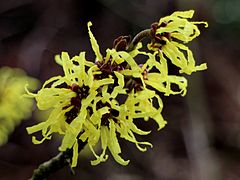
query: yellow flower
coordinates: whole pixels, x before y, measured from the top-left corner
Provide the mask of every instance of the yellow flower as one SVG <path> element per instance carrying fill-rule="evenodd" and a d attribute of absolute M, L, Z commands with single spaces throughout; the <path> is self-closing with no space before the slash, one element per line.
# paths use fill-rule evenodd
<path fill-rule="evenodd" d="M 152 146 L 149 142 L 138 142 L 135 138 L 134 133 L 141 135 L 145 135 L 151 132 L 145 132 L 137 128 L 133 121 L 136 118 L 143 118 L 147 120 L 150 118 L 154 119 L 159 125 L 159 129 L 164 127 L 166 123 L 161 114 L 162 108 L 163 106 L 160 98 L 154 92 L 142 87 L 142 85 L 138 86 L 135 80 L 142 79 L 141 69 L 139 65 L 135 62 L 133 58 L 140 54 L 139 46 L 134 50 L 130 52 L 118 51 L 115 49 L 106 49 L 106 57 L 103 57 L 99 49 L 97 42 L 90 29 L 91 24 L 89 21 L 88 27 L 91 43 L 96 56 L 96 63 L 99 69 L 94 72 L 96 79 L 110 77 L 114 78 L 114 88 L 108 85 L 104 85 L 101 90 L 102 92 L 102 97 L 95 98 L 95 103 L 93 107 L 93 115 L 89 118 L 94 125 L 98 124 L 97 128 L 90 123 L 86 126 L 88 126 L 80 138 L 84 141 L 88 138 L 88 144 L 94 155 L 98 159 L 92 161 L 92 165 L 96 165 L 107 160 L 108 156 L 104 154 L 108 148 L 116 161 L 123 165 L 127 165 L 129 161 L 124 160 L 118 155 L 122 152 L 115 133 L 119 133 L 120 137 L 136 144 L 137 148 L 143 152 L 147 149 L 139 146 L 141 144 Z M 124 94 L 128 96 L 126 102 L 120 105 L 115 99 L 120 94 Z M 101 140 L 101 144 L 103 151 L 101 155 L 96 154 L 93 147 L 96 145 L 99 140 Z M 157 98 L 157 102 L 159 103 L 159 108 L 154 108 L 152 102 L 152 98 Z M 97 107 L 98 103 L 102 104 L 102 108 Z M 132 87 L 133 83 L 135 83 L 136 87 Z M 148 109 L 146 112 L 146 106 Z"/>
<path fill-rule="evenodd" d="M 77 150 L 78 144 L 78 140 L 77 136 L 83 131 L 83 125 L 89 114 L 87 109 L 91 103 L 98 94 L 97 89 L 105 84 L 110 84 L 114 82 L 111 78 L 107 78 L 103 80 L 94 81 L 94 77 L 92 71 L 97 67 L 94 63 L 90 62 L 85 59 L 85 53 L 83 52 L 78 56 L 76 56 L 71 59 L 66 52 L 63 52 L 61 56 L 57 56 L 56 60 L 63 68 L 64 72 L 64 76 L 59 76 L 53 77 L 46 81 L 43 86 L 41 90 L 39 90 L 37 94 L 35 94 L 28 92 L 29 96 L 35 98 L 37 102 L 37 105 L 40 110 L 45 110 L 52 109 L 52 110 L 47 120 L 32 127 L 27 128 L 29 135 L 38 131 L 42 131 L 43 140 L 38 141 L 33 135 L 33 143 L 36 144 L 42 143 L 46 139 L 51 139 L 52 134 L 55 133 L 65 135 L 60 148 L 61 151 L 65 151 L 69 148 L 74 148 L 72 166 L 76 166 L 78 154 Z"/>
<path fill-rule="evenodd" d="M 158 63 L 156 60 L 157 51 L 153 54 L 149 53 L 147 54 L 149 58 L 148 59 L 146 63 L 142 66 L 142 72 L 146 71 L 148 72 L 146 75 L 144 82 L 148 85 L 152 87 L 156 90 L 160 92 L 164 93 L 165 96 L 168 96 L 172 94 L 174 95 L 176 94 L 180 94 L 185 97 L 187 90 L 187 80 L 185 77 L 176 75 L 169 75 L 168 72 L 168 66 L 166 58 L 165 58 L 161 52 L 159 52 L 160 60 Z M 172 84 L 178 85 L 177 86 L 179 90 L 177 91 L 172 89 Z M 157 71 L 151 72 L 151 71 L 154 66 L 156 70 Z"/>
<path fill-rule="evenodd" d="M 109 94 L 105 92 L 105 85 L 103 93 L 103 97 L 109 96 L 109 98 L 104 103 L 103 98 L 99 97 L 96 98 L 92 107 L 93 112 L 91 117 L 85 123 L 84 133 L 79 137 L 83 141 L 88 141 L 88 145 L 96 158 L 97 159 L 91 162 L 92 165 L 96 165 L 107 160 L 108 156 L 106 153 L 107 147 L 114 158 L 120 165 L 126 165 L 130 162 L 125 160 L 120 157 L 121 150 L 120 146 L 118 142 L 117 134 L 119 134 L 121 139 L 123 138 L 131 142 L 136 144 L 137 148 L 142 151 L 146 151 L 146 149 L 139 146 L 140 144 L 152 146 L 149 142 L 138 142 L 135 137 L 134 133 L 141 135 L 145 135 L 151 132 L 146 132 L 139 129 L 136 126 L 133 122 L 133 118 L 136 118 L 136 114 L 135 111 L 131 111 L 127 103 L 127 102 L 121 105 L 114 99 L 112 99 Z M 95 147 L 100 140 L 101 146 L 103 150 L 101 155 L 97 155 L 94 150 L 94 145 Z M 133 110 L 139 110 L 138 106 L 134 106 L 130 108 Z M 136 103 L 136 101 L 132 101 L 131 103 Z"/>
<path fill-rule="evenodd" d="M 138 142 L 135 138 L 134 133 L 141 135 L 146 135 L 150 133 L 138 129 L 133 122 L 133 119 L 140 118 L 147 120 L 150 118 L 154 119 L 158 124 L 160 129 L 165 126 L 166 122 L 161 115 L 161 113 L 163 106 L 161 99 L 154 91 L 147 89 L 144 80 L 142 69 L 135 61 L 133 58 L 142 53 L 138 49 L 142 48 L 140 43 L 132 52 L 118 51 L 114 49 L 106 49 L 106 57 L 103 57 L 99 49 L 97 42 L 90 29 L 91 23 L 88 23 L 88 28 L 91 40 L 92 47 L 96 57 L 96 64 L 98 65 L 99 71 L 93 72 L 97 78 L 104 78 L 110 76 L 114 79 L 115 88 L 113 89 L 108 85 L 104 85 L 102 88 L 102 98 L 98 97 L 95 99 L 95 103 L 93 107 L 93 114 L 90 118 L 92 123 L 88 123 L 84 132 L 79 138 L 84 141 L 88 139 L 88 144 L 94 155 L 98 159 L 92 161 L 92 165 L 96 165 L 107 160 L 108 155 L 105 155 L 106 149 L 108 148 L 116 161 L 122 165 L 126 165 L 130 162 L 122 159 L 119 155 L 121 151 L 116 135 L 117 132 L 121 138 L 123 138 L 135 144 L 140 151 L 146 151 L 146 149 L 139 146 L 141 144 L 152 146 L 149 142 Z M 93 148 L 100 139 L 103 151 L 101 155 L 96 154 Z M 126 102 L 120 105 L 115 99 L 120 94 L 127 94 Z M 152 101 L 155 97 L 158 103 L 158 108 L 153 107 Z M 96 105 L 102 104 L 100 110 Z"/>
<path fill-rule="evenodd" d="M 153 24 L 151 30 L 152 42 L 148 46 L 149 50 L 158 51 L 161 55 L 159 56 L 165 56 L 175 65 L 180 68 L 180 73 L 190 74 L 193 72 L 207 69 L 206 62 L 198 66 L 195 66 L 195 60 L 193 56 L 192 51 L 186 46 L 178 42 L 182 41 L 184 43 L 190 42 L 195 38 L 200 35 L 200 32 L 197 25 L 200 24 L 205 24 L 205 28 L 209 25 L 207 23 L 202 21 L 192 22 L 187 19 L 192 18 L 194 13 L 193 9 L 188 11 L 179 11 L 175 12 L 169 16 L 164 17 L 160 19 L 158 23 Z"/>
<path fill-rule="evenodd" d="M 78 148 L 80 140 L 87 143 L 96 159 L 90 162 L 92 165 L 96 165 L 109 159 L 106 150 L 108 149 L 116 161 L 122 165 L 127 165 L 130 160 L 125 160 L 120 156 L 121 152 L 121 148 L 118 141 L 118 136 L 135 144 L 140 151 L 146 151 L 146 147 L 140 145 L 146 145 L 152 147 L 151 143 L 147 142 L 140 142 L 135 138 L 135 134 L 142 135 L 147 135 L 151 131 L 142 131 L 133 123 L 141 118 L 147 121 L 151 119 L 155 120 L 161 130 L 167 123 L 161 115 L 163 104 L 160 96 L 155 92 L 157 91 L 167 96 L 177 94 L 186 95 L 187 81 L 184 77 L 175 75 L 169 75 L 167 59 L 171 59 L 172 63 L 180 68 L 180 73 L 185 73 L 190 74 L 198 70 L 206 69 L 206 63 L 195 67 L 195 61 L 191 51 L 184 45 L 177 42 L 178 41 L 189 42 L 200 34 L 197 25 L 205 22 L 189 22 L 187 19 L 192 17 L 194 11 L 185 11 L 183 12 L 176 12 L 171 15 L 161 19 L 158 23 L 152 26 L 151 35 L 152 41 L 147 47 L 155 52 L 149 53 L 140 50 L 143 44 L 139 43 L 130 53 L 126 51 L 128 44 L 128 37 L 122 37 L 115 41 L 115 48 L 107 49 L 105 57 L 101 54 L 99 46 L 90 28 L 93 24 L 88 22 L 88 31 L 92 48 L 96 56 L 95 63 L 85 60 L 85 52 L 81 52 L 79 56 L 69 57 L 67 53 L 63 52 L 60 56 L 56 56 L 56 62 L 62 66 L 65 75 L 53 77 L 46 81 L 41 89 L 35 94 L 28 92 L 28 96 L 36 98 L 38 108 L 41 110 L 52 110 L 47 120 L 32 127 L 26 128 L 29 134 L 41 131 L 43 139 L 39 141 L 33 136 L 33 143 L 37 144 L 41 143 L 46 139 L 50 139 L 53 133 L 57 133 L 63 136 L 62 144 L 59 148 L 60 151 L 65 151 L 73 148 L 72 167 L 77 166 L 78 152 Z M 143 65 L 138 65 L 135 60 L 138 55 L 147 57 L 147 61 Z M 95 151 L 95 147 L 101 143 L 102 152 L 99 156 Z M 172 84 L 176 84 L 179 90 L 172 90 Z M 121 96 L 126 96 L 126 101 L 120 103 Z M 157 102 L 157 106 L 153 106 L 153 102 Z"/>
<path fill-rule="evenodd" d="M 130 69 L 125 69 L 121 71 L 122 74 L 128 76 L 135 78 L 135 82 L 134 83 L 139 85 L 138 88 L 143 89 L 148 87 L 146 86 L 150 86 L 152 87 L 156 90 L 162 93 L 166 96 L 178 94 L 182 94 L 182 96 L 186 95 L 187 89 L 187 81 L 185 77 L 181 76 L 173 75 L 169 75 L 168 72 L 168 66 L 166 58 L 165 58 L 161 52 L 148 53 L 138 50 L 142 48 L 142 44 L 140 43 L 139 42 L 134 52 L 130 52 L 135 55 L 133 56 L 132 57 L 129 53 L 123 52 L 119 52 L 120 55 L 126 59 L 130 67 Z M 138 55 L 142 55 L 147 56 L 147 60 L 146 63 L 145 63 L 140 66 L 135 62 L 134 57 Z M 179 89 L 179 91 L 174 91 L 171 87 L 172 84 L 176 84 Z M 160 56 L 160 60 L 158 62 L 156 56 Z M 155 68 L 155 70 L 154 71 L 151 69 Z"/>
<path fill-rule="evenodd" d="M 40 124 L 27 128 L 28 133 L 31 134 L 42 130 L 43 139 L 39 141 L 33 136 L 33 143 L 37 144 L 41 143 L 46 139 L 50 139 L 53 133 L 57 133 L 63 136 L 62 144 L 59 148 L 60 152 L 73 148 L 72 167 L 77 166 L 79 139 L 87 143 L 97 160 L 91 161 L 92 165 L 96 165 L 107 160 L 106 150 L 108 149 L 116 161 L 122 165 L 127 165 L 130 161 L 122 159 L 120 155 L 121 151 L 117 136 L 136 144 L 137 148 L 142 151 L 146 151 L 146 147 L 139 146 L 144 145 L 152 146 L 150 143 L 137 141 L 134 134 L 145 135 L 150 133 L 141 130 L 137 128 L 133 121 L 134 119 L 143 118 L 147 120 L 151 118 L 155 120 L 159 125 L 159 129 L 164 127 L 166 123 L 161 114 L 163 106 L 161 99 L 154 91 L 146 88 L 141 67 L 135 63 L 133 58 L 139 54 L 138 48 L 131 52 L 119 51 L 115 49 L 107 49 L 105 58 L 101 55 L 97 42 L 90 29 L 91 23 L 88 23 L 88 27 L 91 45 L 96 56 L 95 64 L 86 60 L 84 51 L 71 59 L 65 51 L 61 56 L 56 56 L 56 62 L 62 66 L 64 71 L 64 76 L 58 76 L 51 78 L 45 82 L 41 90 L 39 90 L 37 94 L 27 93 L 36 99 L 38 108 L 42 110 L 52 109 L 48 119 Z M 94 149 L 100 143 L 102 148 L 102 153 L 98 156 Z M 127 96 L 126 102 L 122 103 L 118 102 L 119 95 L 123 95 Z M 153 107 L 153 99 L 157 100 L 158 104 L 157 108 Z M 143 82 L 138 86 L 139 80 Z"/>
<path fill-rule="evenodd" d="M 0 85 L 1 83 L 0 90 L 0 145 L 2 145 L 6 143 L 8 139 L 8 136 L 21 121 L 28 118 L 31 114 L 32 110 L 33 101 L 29 99 L 24 98 L 23 96 L 25 92 L 24 88 L 26 83 L 28 83 L 31 89 L 36 89 L 38 82 L 37 80 L 27 76 L 25 72 L 23 70 L 15 68 L 6 67 L 2 67 L 0 70 Z"/>

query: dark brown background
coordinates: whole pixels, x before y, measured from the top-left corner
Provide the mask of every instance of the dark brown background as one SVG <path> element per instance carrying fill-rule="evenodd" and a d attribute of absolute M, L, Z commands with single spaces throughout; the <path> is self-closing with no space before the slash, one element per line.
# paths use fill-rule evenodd
<path fill-rule="evenodd" d="M 94 167 L 89 164 L 93 156 L 81 155 L 78 166 L 75 170 L 76 174 L 72 176 L 69 169 L 65 168 L 53 175 L 48 179 L 78 179 L 137 180 L 149 179 L 154 180 L 235 180 L 240 179 L 240 70 L 239 52 L 240 32 L 240 15 L 239 10 L 240 4 L 239 0 L 215 0 L 207 1 L 197 0 L 193 2 L 185 0 L 95 0 L 88 1 L 78 0 L 9 0 L 0 2 L 0 66 L 22 67 L 30 75 L 38 78 L 43 82 L 51 76 L 61 74 L 61 69 L 54 61 L 54 55 L 63 51 L 67 51 L 72 55 L 77 54 L 81 51 L 87 51 L 87 58 L 93 60 L 93 54 L 90 48 L 86 25 L 89 20 L 93 22 L 92 30 L 100 45 L 102 52 L 108 47 L 112 47 L 112 43 L 115 38 L 121 35 L 135 34 L 163 16 L 168 15 L 177 10 L 185 10 L 192 9 L 196 10 L 194 20 L 205 20 L 209 22 L 209 28 L 205 29 L 201 27 L 201 36 L 189 44 L 194 53 L 198 63 L 203 62 L 208 62 L 208 70 L 203 72 L 192 75 L 189 79 L 188 93 L 186 97 L 172 96 L 163 99 L 165 105 L 163 115 L 168 121 L 168 125 L 158 133 L 156 123 L 150 122 L 138 125 L 145 129 L 153 129 L 149 136 L 137 138 L 144 140 L 150 140 L 155 147 L 142 154 L 133 145 L 121 140 L 123 158 L 132 160 L 128 167 L 119 166 L 111 157 L 107 162 Z M 26 134 L 25 128 L 36 123 L 33 118 L 22 123 L 10 137 L 9 143 L 0 148 L 0 180 L 25 180 L 30 177 L 34 168 L 57 154 L 58 140 L 47 142 L 37 146 L 31 143 L 31 137 Z"/>

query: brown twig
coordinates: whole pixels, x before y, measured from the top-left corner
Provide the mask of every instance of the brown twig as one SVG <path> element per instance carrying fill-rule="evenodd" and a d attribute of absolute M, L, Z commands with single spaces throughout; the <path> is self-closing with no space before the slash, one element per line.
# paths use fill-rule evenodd
<path fill-rule="evenodd" d="M 137 34 L 133 39 L 129 45 L 129 47 L 127 49 L 128 52 L 132 51 L 139 42 L 143 39 L 147 37 L 151 37 L 150 36 L 151 29 L 146 29 L 142 31 Z"/>
<path fill-rule="evenodd" d="M 48 161 L 45 162 L 40 165 L 39 166 L 37 169 L 35 169 L 32 176 L 29 180 L 44 180 L 53 173 L 59 170 L 68 165 L 70 165 L 73 154 L 73 150 L 72 149 L 68 149 L 64 152 L 59 153 L 59 154 Z M 83 141 L 79 142 L 79 152 L 83 149 L 86 144 L 86 142 L 81 142 Z"/>

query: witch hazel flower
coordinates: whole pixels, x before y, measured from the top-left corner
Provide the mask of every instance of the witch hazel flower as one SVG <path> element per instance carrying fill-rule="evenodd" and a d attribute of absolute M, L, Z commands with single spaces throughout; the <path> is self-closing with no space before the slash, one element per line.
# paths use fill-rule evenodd
<path fill-rule="evenodd" d="M 95 122 L 98 118 L 99 125 L 98 132 L 100 131 L 101 143 L 103 151 L 99 157 L 94 151 L 91 141 L 87 141 L 94 155 L 97 159 L 91 163 L 94 165 L 106 160 L 108 156 L 105 156 L 105 152 L 107 147 L 117 162 L 123 165 L 127 165 L 129 161 L 124 160 L 118 155 L 122 152 L 115 135 L 119 134 L 120 137 L 136 144 L 137 148 L 141 151 L 146 151 L 146 148 L 140 147 L 140 144 L 152 146 L 149 142 L 138 142 L 133 134 L 145 135 L 151 132 L 145 132 L 137 128 L 132 119 L 140 118 L 149 119 L 149 117 L 153 117 L 162 129 L 166 123 L 160 114 L 163 105 L 159 105 L 158 109 L 154 108 L 150 99 L 156 96 L 155 92 L 143 91 L 141 83 L 143 79 L 142 75 L 139 76 L 137 72 L 139 70 L 141 71 L 138 64 L 136 64 L 133 58 L 138 54 L 136 50 L 129 53 L 125 51 L 121 51 L 126 44 L 123 45 L 117 44 L 115 48 L 106 50 L 106 55 L 104 58 L 101 54 L 97 42 L 90 29 L 91 23 L 88 23 L 88 28 L 91 40 L 92 47 L 97 59 L 95 62 L 100 71 L 94 71 L 95 79 L 102 79 L 112 77 L 114 80 L 114 84 L 101 86 L 101 95 L 103 98 L 98 98 L 99 100 L 93 109 L 97 109 L 100 111 L 105 108 L 110 108 L 110 113 L 108 110 L 105 114 L 97 113 L 93 113 L 93 117 L 101 114 L 101 117 L 95 118 Z M 126 102 L 120 105 L 116 98 L 119 94 L 128 95 Z M 145 109 L 148 104 L 150 107 L 146 113 Z M 137 95 L 139 90 L 142 92 L 142 95 Z M 87 135 L 85 139 L 80 139 L 85 141 L 87 137 L 90 139 Z M 92 135 L 91 130 L 88 135 Z M 84 135 L 81 138 L 89 131 L 85 131 Z M 98 107 L 101 104 L 102 109 Z"/>
<path fill-rule="evenodd" d="M 135 144 L 138 149 L 143 152 L 147 150 L 147 147 L 152 147 L 152 144 L 148 142 L 139 142 L 134 135 L 148 135 L 152 131 L 144 131 L 138 128 L 135 123 L 144 120 L 154 120 L 158 125 L 158 130 L 162 129 L 167 123 L 162 116 L 163 103 L 159 94 L 162 93 L 166 96 L 178 94 L 185 95 L 187 91 L 187 78 L 177 75 L 169 75 L 168 70 L 168 62 L 170 60 L 175 65 L 180 68 L 180 72 L 190 74 L 193 72 L 206 69 L 206 65 L 195 66 L 195 62 L 191 51 L 185 46 L 172 40 L 174 38 L 187 42 L 199 35 L 199 31 L 196 25 L 203 22 L 188 22 L 187 18 L 191 18 L 194 11 L 188 11 L 184 12 L 175 12 L 170 16 L 160 19 L 159 23 L 154 25 L 150 31 L 144 31 L 150 33 L 151 42 L 147 47 L 152 51 L 143 51 L 143 46 L 141 42 L 134 42 L 137 38 L 131 40 L 129 36 L 121 36 L 114 41 L 113 48 L 109 48 L 105 51 L 105 55 L 102 55 L 98 44 L 91 30 L 92 23 L 88 22 L 88 31 L 91 44 L 96 59 L 92 61 L 86 60 L 84 51 L 78 55 L 70 58 L 66 51 L 61 54 L 56 56 L 56 62 L 63 67 L 64 75 L 53 77 L 46 81 L 43 86 L 36 94 L 28 92 L 28 96 L 36 99 L 38 108 L 42 110 L 52 109 L 48 119 L 34 126 L 27 128 L 28 133 L 31 134 L 41 131 L 43 138 L 38 140 L 33 136 L 33 143 L 39 144 L 46 140 L 50 140 L 54 133 L 62 135 L 62 142 L 59 148 L 63 153 L 69 149 L 73 150 L 71 165 L 73 167 L 77 166 L 79 143 L 85 142 L 94 155 L 95 159 L 91 161 L 91 165 L 96 165 L 107 160 L 109 156 L 108 151 L 110 152 L 115 161 L 122 165 L 126 165 L 130 162 L 121 157 L 121 147 L 118 140 L 121 138 Z M 146 62 L 142 64 L 138 64 L 135 59 L 141 56 L 145 56 Z M 176 84 L 179 90 L 172 90 L 172 84 Z M 100 145 L 102 151 L 99 153 L 96 149 Z M 182 50 L 186 51 L 188 55 L 186 58 Z M 152 105 L 155 101 L 156 106 Z M 120 98 L 124 96 L 125 100 Z"/>
<path fill-rule="evenodd" d="M 184 44 L 189 42 L 200 35 L 200 31 L 197 25 L 204 24 L 206 28 L 208 26 L 207 22 L 199 21 L 194 21 L 192 22 L 187 19 L 193 18 L 194 10 L 187 11 L 177 11 L 170 15 L 162 18 L 156 23 L 152 24 L 151 32 L 150 33 L 152 41 L 148 46 L 149 50 L 158 51 L 160 56 L 165 56 L 176 66 L 180 68 L 180 73 L 185 73 L 190 75 L 193 71 L 194 72 L 207 69 L 206 63 L 196 66 L 194 57 L 192 51 L 186 46 Z M 179 42 L 185 43 L 183 44 Z"/>
<path fill-rule="evenodd" d="M 72 167 L 76 166 L 77 159 L 78 155 L 78 135 L 82 132 L 84 127 L 84 123 L 89 116 L 88 106 L 91 106 L 92 101 L 97 97 L 98 93 L 97 89 L 105 84 L 109 84 L 113 83 L 113 79 L 109 78 L 101 80 L 94 81 L 94 77 L 92 72 L 95 67 L 94 63 L 89 62 L 85 58 L 85 53 L 83 52 L 78 56 L 76 56 L 71 59 L 66 52 L 63 52 L 61 57 L 57 56 L 57 62 L 62 65 L 64 72 L 64 76 L 59 76 L 53 77 L 46 81 L 41 89 L 35 94 L 28 92 L 28 95 L 36 99 L 38 108 L 41 110 L 45 110 L 52 109 L 52 110 L 47 120 L 36 125 L 31 127 L 27 128 L 28 133 L 31 134 L 40 131 L 42 132 L 43 139 L 39 141 L 33 135 L 33 143 L 38 144 L 42 143 L 46 139 L 51 139 L 53 133 L 56 133 L 64 136 L 60 150 L 60 151 L 64 151 L 73 148 Z"/>

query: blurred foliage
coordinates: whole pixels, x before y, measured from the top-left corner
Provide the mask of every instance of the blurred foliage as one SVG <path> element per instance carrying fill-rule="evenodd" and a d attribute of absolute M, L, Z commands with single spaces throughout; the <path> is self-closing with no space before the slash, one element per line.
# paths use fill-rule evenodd
<path fill-rule="evenodd" d="M 0 70 L 0 85 L 1 83 L 0 90 L 0 146 L 6 143 L 8 139 L 8 136 L 21 121 L 25 119 L 30 117 L 33 109 L 33 100 L 22 97 L 25 93 L 25 86 L 27 83 L 32 90 L 36 89 L 38 82 L 37 80 L 27 76 L 23 70 L 19 69 L 15 69 L 8 67 L 2 67 Z"/>

